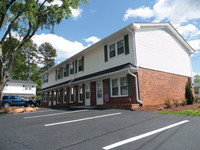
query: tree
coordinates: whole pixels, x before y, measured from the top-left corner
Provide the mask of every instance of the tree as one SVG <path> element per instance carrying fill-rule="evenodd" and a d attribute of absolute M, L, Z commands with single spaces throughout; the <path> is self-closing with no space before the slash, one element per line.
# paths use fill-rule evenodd
<path fill-rule="evenodd" d="M 40 59 L 41 62 L 39 63 L 42 63 L 44 65 L 43 70 L 44 71 L 48 70 L 49 69 L 55 65 L 55 59 L 57 56 L 57 55 L 56 51 L 50 43 L 44 42 L 46 43 L 41 44 L 41 45 L 38 50 L 39 53 L 42 57 Z"/>
<path fill-rule="evenodd" d="M 4 53 L 0 57 L 0 101 L 1 103 L 2 94 L 4 86 L 8 79 L 12 71 L 14 59 L 19 50 L 31 39 L 39 28 L 53 29 L 54 25 L 59 24 L 63 18 L 68 19 L 70 18 L 72 13 L 71 8 L 76 9 L 83 3 L 87 4 L 87 0 L 61 0 L 62 4 L 60 5 L 52 3 L 56 0 L 0 0 L 0 30 L 1 34 L 0 47 L 1 48 L 3 43 L 7 40 L 9 41 L 9 45 Z M 19 42 L 14 45 L 12 38 L 16 32 L 19 39 Z"/>
<path fill-rule="evenodd" d="M 194 80 L 194 83 L 200 83 L 200 75 L 195 75 L 194 78 L 195 76 Z"/>
<path fill-rule="evenodd" d="M 192 92 L 190 83 L 188 82 L 186 83 L 185 92 L 185 96 L 187 104 L 193 104 L 194 100 L 194 97 Z"/>

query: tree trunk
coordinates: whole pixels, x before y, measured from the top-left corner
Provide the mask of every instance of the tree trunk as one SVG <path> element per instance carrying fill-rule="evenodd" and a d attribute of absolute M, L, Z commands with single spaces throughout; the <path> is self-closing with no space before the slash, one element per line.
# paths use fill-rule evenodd
<path fill-rule="evenodd" d="M 6 84 L 7 80 L 8 79 L 1 79 L 0 84 L 0 104 L 2 101 L 3 93 L 4 85 Z"/>

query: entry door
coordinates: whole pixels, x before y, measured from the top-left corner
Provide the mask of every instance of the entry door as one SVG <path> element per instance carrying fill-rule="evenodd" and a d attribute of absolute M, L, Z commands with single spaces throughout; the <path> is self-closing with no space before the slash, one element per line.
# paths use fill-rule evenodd
<path fill-rule="evenodd" d="M 53 98 L 53 105 L 56 105 L 56 91 L 54 91 Z"/>
<path fill-rule="evenodd" d="M 91 105 L 90 98 L 90 84 L 86 84 L 85 87 L 85 104 L 86 106 L 90 106 Z"/>
<path fill-rule="evenodd" d="M 49 106 L 51 106 L 51 100 L 52 92 L 49 92 Z"/>
<path fill-rule="evenodd" d="M 96 104 L 99 105 L 103 105 L 103 85 L 102 81 L 98 81 L 96 84 Z"/>

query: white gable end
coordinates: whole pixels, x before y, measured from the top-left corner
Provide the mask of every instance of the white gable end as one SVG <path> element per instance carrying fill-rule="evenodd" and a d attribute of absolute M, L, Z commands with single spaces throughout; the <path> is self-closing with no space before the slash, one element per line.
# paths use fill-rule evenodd
<path fill-rule="evenodd" d="M 166 28 L 145 28 L 135 31 L 137 58 L 137 60 L 138 66 L 141 67 L 155 70 L 160 71 L 177 74 L 187 76 L 191 76 L 191 68 L 190 55 L 186 49 Z"/>

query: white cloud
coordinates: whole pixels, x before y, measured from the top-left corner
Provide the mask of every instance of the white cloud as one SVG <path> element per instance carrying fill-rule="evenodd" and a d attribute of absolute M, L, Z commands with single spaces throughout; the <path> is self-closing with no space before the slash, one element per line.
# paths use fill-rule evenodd
<path fill-rule="evenodd" d="M 198 30 L 197 27 L 191 24 L 187 24 L 189 25 L 181 26 L 177 26 L 177 29 L 180 34 L 186 37 L 191 36 L 197 35 L 197 33 L 200 32 L 199 30 L 198 32 Z"/>
<path fill-rule="evenodd" d="M 139 8 L 135 9 L 131 9 L 129 8 L 126 12 L 123 19 L 125 21 L 129 18 L 134 17 L 138 17 L 147 18 L 154 17 L 155 21 L 166 21 L 166 20 L 171 22 L 174 24 L 180 24 L 188 21 L 194 19 L 200 19 L 200 11 L 199 7 L 200 5 L 200 1 L 198 0 L 190 2 L 192 1 L 190 0 L 158 0 L 156 4 L 154 5 L 152 9 L 143 6 Z"/>
<path fill-rule="evenodd" d="M 34 35 L 34 37 L 32 39 L 34 42 L 35 43 L 39 46 L 43 43 L 45 42 L 49 42 L 57 51 L 57 58 L 64 58 L 66 59 L 79 52 L 85 48 L 82 43 L 75 41 L 74 42 L 67 40 L 62 37 L 52 34 L 43 34 L 39 35 Z"/>
<path fill-rule="evenodd" d="M 142 8 L 135 9 L 135 10 L 130 8 L 126 10 L 123 20 L 125 21 L 132 17 L 140 17 L 144 19 L 146 18 L 150 18 L 154 16 L 154 11 L 152 10 L 148 7 L 140 7 Z"/>
<path fill-rule="evenodd" d="M 188 42 L 192 47 L 194 50 L 200 50 L 200 40 L 190 40 L 192 41 L 188 41 Z"/>
<path fill-rule="evenodd" d="M 93 44 L 99 41 L 100 39 L 94 36 L 91 36 L 91 37 L 84 39 L 87 43 L 92 43 Z"/>
<path fill-rule="evenodd" d="M 83 10 L 79 8 L 77 9 L 72 9 L 71 7 L 72 17 L 75 21 L 76 20 L 81 17 L 81 14 Z"/>

